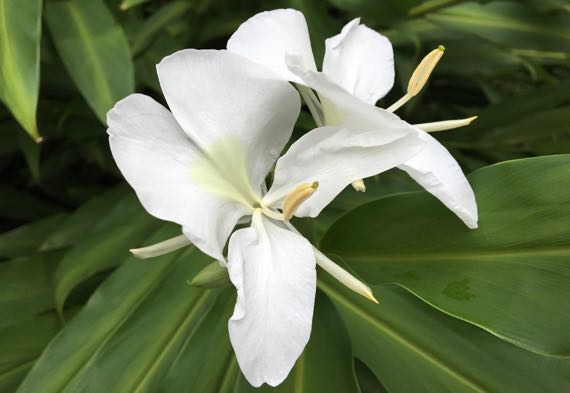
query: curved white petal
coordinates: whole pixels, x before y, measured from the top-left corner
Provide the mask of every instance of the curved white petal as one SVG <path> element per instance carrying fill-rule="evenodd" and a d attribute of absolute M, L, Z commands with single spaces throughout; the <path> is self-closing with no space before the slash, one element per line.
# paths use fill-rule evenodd
<path fill-rule="evenodd" d="M 394 68 L 394 57 L 391 43 L 387 38 L 364 25 L 359 24 L 359 17 L 345 25 L 340 34 L 325 40 L 326 50 L 323 65 L 323 72 L 346 90 L 364 101 L 373 105 L 381 98 L 386 95 L 393 85 L 395 73 Z"/>
<path fill-rule="evenodd" d="M 182 225 L 184 233 L 190 240 L 204 252 L 218 259 L 223 259 L 222 251 L 228 237 L 239 218 L 247 213 L 247 209 L 239 203 L 219 198 L 203 190 L 193 179 L 190 169 L 197 160 L 201 160 L 201 153 L 192 143 L 168 110 L 149 97 L 138 94 L 133 94 L 119 102 L 109 111 L 107 119 L 111 150 L 114 158 L 123 175 L 136 192 L 139 199 L 147 211 L 155 217 Z"/>
<path fill-rule="evenodd" d="M 226 51 L 188 49 L 177 52 L 163 59 L 157 67 L 160 83 L 169 106 L 178 122 L 190 137 L 207 152 L 214 145 L 219 146 L 229 140 L 238 141 L 247 161 L 247 169 L 253 188 L 257 190 L 288 140 L 300 110 L 300 97 L 292 86 L 271 71 L 240 56 Z"/>
<path fill-rule="evenodd" d="M 365 102 L 361 99 L 350 93 L 335 82 L 325 73 L 305 70 L 299 65 L 298 60 L 295 56 L 288 56 L 287 61 L 289 69 L 303 80 L 306 84 L 317 92 L 321 101 L 323 111 L 326 125 L 330 126 L 337 125 L 346 126 L 352 129 L 359 130 L 369 130 L 382 128 L 387 133 L 395 133 L 395 135 L 401 135 L 402 131 L 408 132 L 415 132 L 411 126 L 392 113 Z M 392 127 L 386 127 L 389 123 Z"/>
<path fill-rule="evenodd" d="M 277 162 L 273 185 L 264 199 L 264 203 L 275 208 L 280 208 L 285 196 L 299 184 L 317 181 L 319 184 L 317 190 L 305 201 L 300 206 L 294 214 L 299 217 L 309 216 L 314 217 L 348 185 L 353 181 L 374 175 L 400 165 L 421 150 L 424 142 L 417 137 L 417 132 L 403 132 L 399 135 L 379 129 L 360 131 L 338 126 L 317 128 L 306 134 L 294 143 L 287 152 Z M 386 127 L 393 126 L 388 123 Z"/>
<path fill-rule="evenodd" d="M 458 164 L 448 151 L 434 138 L 427 133 L 420 131 L 420 135 L 426 142 L 421 152 L 398 167 L 405 171 L 429 192 L 435 196 L 459 217 L 471 229 L 477 228 L 478 215 L 476 202 L 473 190 Z"/>
<path fill-rule="evenodd" d="M 302 67 L 309 70 L 316 70 L 308 29 L 304 16 L 301 12 L 291 9 L 278 9 L 278 10 L 263 12 L 255 15 L 241 25 L 228 41 L 227 50 L 237 53 L 269 68 L 277 73 L 286 80 L 299 83 L 303 83 L 298 77 L 290 72 L 286 64 L 285 58 L 287 54 L 298 56 Z"/>
<path fill-rule="evenodd" d="M 241 370 L 251 385 L 257 387 L 264 383 L 274 386 L 278 385 L 285 379 L 303 350 L 310 336 L 316 286 L 315 255 L 311 245 L 305 238 L 282 227 L 258 214 L 254 214 L 252 226 L 235 232 L 230 239 L 228 267 L 230 278 L 237 289 L 238 295 L 234 312 L 228 324 L 230 337 Z"/>

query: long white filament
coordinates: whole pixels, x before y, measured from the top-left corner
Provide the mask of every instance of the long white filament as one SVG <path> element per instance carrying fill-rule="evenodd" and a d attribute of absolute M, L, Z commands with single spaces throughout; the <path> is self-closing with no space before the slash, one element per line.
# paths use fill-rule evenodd
<path fill-rule="evenodd" d="M 414 126 L 424 131 L 429 132 L 435 132 L 448 130 L 466 126 L 472 123 L 478 116 L 468 117 L 470 118 L 451 120 L 418 124 L 414 124 Z"/>
<path fill-rule="evenodd" d="M 191 244 L 187 237 L 183 235 L 180 235 L 175 237 L 153 245 L 147 247 L 129 250 L 134 256 L 141 259 L 145 259 L 163 255 L 176 250 L 187 246 Z"/>
<path fill-rule="evenodd" d="M 321 251 L 314 247 L 317 264 L 348 288 L 373 302 L 377 304 L 379 303 L 368 286 L 356 278 L 325 255 Z"/>
<path fill-rule="evenodd" d="M 298 90 L 306 104 L 310 112 L 318 127 L 323 127 L 325 124 L 324 114 L 320 102 L 313 91 L 308 87 L 300 84 L 296 84 Z"/>
<path fill-rule="evenodd" d="M 316 258 L 316 263 L 340 282 L 348 288 L 369 300 L 377 304 L 380 302 L 374 297 L 372 290 L 368 286 L 341 267 L 329 258 L 319 250 L 313 246 Z M 296 228 L 288 222 L 284 224 L 291 230 L 299 234 L 300 234 Z"/>

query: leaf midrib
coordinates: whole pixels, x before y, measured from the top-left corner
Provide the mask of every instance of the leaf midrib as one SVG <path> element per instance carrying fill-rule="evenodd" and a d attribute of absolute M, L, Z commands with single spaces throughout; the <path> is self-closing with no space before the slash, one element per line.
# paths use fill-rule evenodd
<path fill-rule="evenodd" d="M 85 361 L 82 366 L 72 372 L 72 373 L 61 386 L 61 392 L 65 391 L 70 385 L 76 377 L 82 373 L 86 369 L 88 365 L 117 331 L 118 331 L 128 318 L 134 314 L 138 308 L 147 298 L 173 268 L 176 262 L 177 258 L 173 258 L 155 277 L 155 280 L 146 288 L 138 299 L 134 303 L 130 310 L 125 313 L 123 317 L 118 320 L 114 327 L 110 329 L 101 342 L 93 348 L 90 355 L 84 356 Z"/>
<path fill-rule="evenodd" d="M 319 280 L 319 287 L 335 300 L 370 324 L 382 331 L 386 335 L 404 346 L 419 356 L 470 388 L 475 391 L 481 393 L 490 393 L 491 391 L 484 388 L 461 373 L 449 367 L 434 355 L 422 348 L 417 344 L 403 336 L 386 324 L 370 316 L 366 311 L 337 292 L 334 288 Z"/>
<path fill-rule="evenodd" d="M 541 248 L 535 248 L 531 250 L 517 250 L 513 251 L 499 250 L 476 250 L 472 252 L 454 253 L 443 252 L 409 253 L 387 254 L 382 252 L 382 250 L 370 250 L 370 254 L 374 254 L 374 256 L 368 254 L 356 253 L 347 253 L 340 250 L 326 250 L 329 252 L 341 255 L 346 259 L 355 260 L 366 262 L 376 262 L 379 260 L 386 260 L 403 261 L 412 260 L 416 261 L 431 260 L 450 260 L 480 258 L 491 258 L 521 256 L 562 256 L 565 254 L 570 254 L 570 247 L 553 247 L 547 248 L 543 247 Z"/>
<path fill-rule="evenodd" d="M 134 387 L 132 391 L 134 393 L 138 393 L 144 391 L 144 389 L 149 383 L 148 381 L 155 375 L 156 371 L 159 367 L 160 362 L 164 359 L 174 344 L 180 336 L 186 329 L 187 325 L 191 322 L 196 314 L 203 311 L 202 307 L 209 297 L 207 291 L 203 290 L 197 297 L 188 307 L 186 311 L 188 311 L 182 320 L 174 330 L 173 334 L 168 338 L 155 358 L 147 369 L 143 374 L 143 378 Z"/>

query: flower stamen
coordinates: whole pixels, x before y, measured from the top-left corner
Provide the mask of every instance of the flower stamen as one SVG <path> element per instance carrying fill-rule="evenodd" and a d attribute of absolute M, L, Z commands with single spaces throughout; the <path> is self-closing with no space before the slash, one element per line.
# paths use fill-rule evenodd
<path fill-rule="evenodd" d="M 466 126 L 472 123 L 479 116 L 475 116 L 463 119 L 450 120 L 435 122 L 416 124 L 414 126 L 426 132 L 436 132 L 448 130 Z"/>
<path fill-rule="evenodd" d="M 423 58 L 412 74 L 409 81 L 406 94 L 401 98 L 385 110 L 392 112 L 398 109 L 419 93 L 425 85 L 435 67 L 443 55 L 445 48 L 443 45 L 439 45 L 438 48 L 434 49 Z"/>
<path fill-rule="evenodd" d="M 294 214 L 301 204 L 314 194 L 318 187 L 319 183 L 317 181 L 312 183 L 304 183 L 299 185 L 292 191 L 288 194 L 283 203 L 283 212 L 284 220 L 288 221 L 292 218 Z"/>

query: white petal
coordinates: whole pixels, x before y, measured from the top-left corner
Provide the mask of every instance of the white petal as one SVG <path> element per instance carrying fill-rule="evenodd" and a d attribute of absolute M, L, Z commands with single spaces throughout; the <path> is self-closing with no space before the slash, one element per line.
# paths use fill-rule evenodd
<path fill-rule="evenodd" d="M 364 25 L 359 25 L 359 18 L 348 23 L 342 30 L 340 34 L 326 40 L 326 50 L 323 65 L 323 72 L 346 90 L 368 103 L 375 104 L 377 100 L 385 96 L 392 87 L 394 82 L 394 57 L 391 43 L 387 38 Z"/>
<path fill-rule="evenodd" d="M 188 49 L 180 51 L 163 59 L 157 68 L 162 89 L 172 112 L 186 133 L 206 151 L 221 140 L 238 140 L 247 160 L 247 169 L 253 187 L 257 190 L 291 135 L 292 129 L 300 111 L 300 97 L 292 86 L 269 70 L 238 55 L 225 51 Z"/>
<path fill-rule="evenodd" d="M 304 16 L 301 12 L 291 9 L 281 9 L 259 13 L 252 17 L 241 25 L 228 41 L 227 50 L 237 53 L 269 68 L 279 74 L 283 78 L 292 82 L 303 83 L 300 79 L 289 71 L 285 59 L 287 54 L 298 56 L 304 69 L 316 70 L 308 29 Z"/>
<path fill-rule="evenodd" d="M 418 137 L 418 130 L 391 113 L 371 105 L 350 94 L 322 73 L 303 70 L 296 65 L 296 58 L 289 57 L 290 68 L 306 81 L 309 86 L 315 89 L 323 101 L 327 122 L 336 126 L 316 129 L 305 135 L 292 145 L 288 152 L 278 160 L 273 185 L 263 201 L 277 208 L 287 193 L 300 183 L 319 181 L 319 188 L 311 197 L 300 206 L 295 215 L 315 217 L 347 185 L 353 181 L 380 173 L 403 163 L 421 150 L 425 141 Z"/>
<path fill-rule="evenodd" d="M 398 167 L 405 171 L 428 191 L 435 196 L 459 217 L 470 228 L 477 228 L 478 215 L 476 202 L 473 190 L 458 164 L 448 151 L 435 139 L 423 131 L 419 134 L 427 142 L 421 152 Z"/>
<path fill-rule="evenodd" d="M 286 154 L 279 159 L 276 166 L 274 182 L 268 193 L 264 198 L 264 203 L 275 208 L 280 208 L 284 197 L 299 184 L 317 181 L 319 185 L 315 193 L 299 206 L 295 214 L 299 217 L 309 216 L 314 217 L 348 185 L 355 180 L 375 175 L 399 165 L 419 152 L 424 142 L 417 137 L 417 132 L 403 132 L 397 136 L 382 129 L 363 131 L 357 131 L 343 127 L 321 127 L 306 134 L 293 144 Z M 388 122 L 387 127 L 392 126 Z"/>
<path fill-rule="evenodd" d="M 405 129 L 410 133 L 411 126 L 401 120 L 394 114 L 365 102 L 361 99 L 350 93 L 335 82 L 326 74 L 319 72 L 305 70 L 299 66 L 299 60 L 294 56 L 288 56 L 287 61 L 289 69 L 303 80 L 306 84 L 317 92 L 320 97 L 326 125 L 342 125 L 350 127 L 351 129 L 366 130 L 384 128 L 384 132 L 391 133 L 401 134 L 401 129 Z M 394 126 L 397 123 L 401 124 L 396 129 L 385 127 L 388 123 Z"/>
<path fill-rule="evenodd" d="M 240 217 L 247 213 L 246 208 L 235 202 L 220 199 L 206 192 L 195 183 L 190 169 L 195 161 L 200 159 L 201 154 L 180 127 L 169 111 L 149 97 L 138 94 L 134 94 L 117 103 L 108 114 L 107 120 L 109 129 L 111 151 L 119 168 L 126 179 L 133 188 L 142 204 L 148 212 L 158 218 L 182 225 L 184 234 L 204 252 L 218 259 L 223 259 L 222 250 L 231 231 Z"/>
<path fill-rule="evenodd" d="M 316 286 L 315 255 L 311 245 L 305 238 L 282 227 L 262 216 L 255 214 L 253 218 L 253 227 L 237 230 L 230 239 L 228 269 L 231 280 L 237 289 L 238 296 L 233 315 L 228 323 L 230 337 L 241 370 L 251 385 L 257 387 L 264 383 L 274 386 L 278 385 L 285 379 L 303 350 L 310 336 Z"/>

